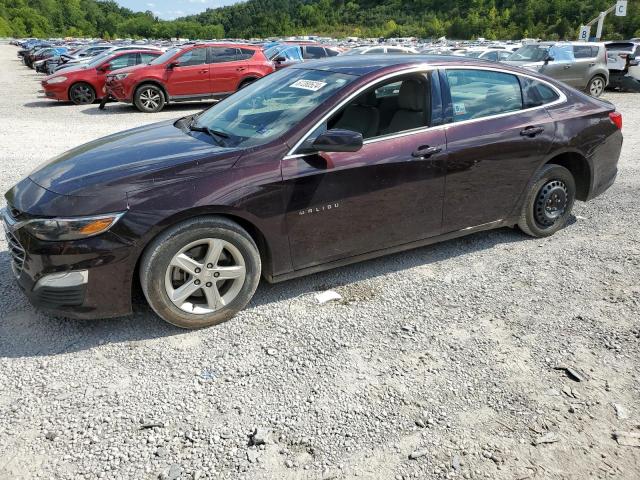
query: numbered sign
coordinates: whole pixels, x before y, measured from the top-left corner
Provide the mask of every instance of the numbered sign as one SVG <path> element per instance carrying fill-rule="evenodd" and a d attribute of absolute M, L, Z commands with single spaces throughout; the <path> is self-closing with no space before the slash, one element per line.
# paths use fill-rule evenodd
<path fill-rule="evenodd" d="M 589 41 L 590 30 L 591 26 L 581 26 L 579 37 L 580 42 L 581 41 Z"/>
<path fill-rule="evenodd" d="M 616 4 L 615 13 L 616 16 L 626 16 L 627 12 L 627 0 L 618 0 Z"/>

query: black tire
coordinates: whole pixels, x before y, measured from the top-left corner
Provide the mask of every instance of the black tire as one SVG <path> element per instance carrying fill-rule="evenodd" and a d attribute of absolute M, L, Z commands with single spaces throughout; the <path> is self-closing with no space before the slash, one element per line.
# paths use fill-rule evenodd
<path fill-rule="evenodd" d="M 257 80 L 258 79 L 253 78 L 249 78 L 244 80 L 239 84 L 238 89 L 239 90 L 240 90 L 244 88 Z"/>
<path fill-rule="evenodd" d="M 600 97 L 604 93 L 606 86 L 606 78 L 601 75 L 596 75 L 591 78 L 586 88 L 586 93 L 593 97 Z"/>
<path fill-rule="evenodd" d="M 258 285 L 261 274 L 261 260 L 257 246 L 249 234 L 237 224 L 225 218 L 212 216 L 194 218 L 181 222 L 159 235 L 145 250 L 140 265 L 140 277 L 142 289 L 152 309 L 164 320 L 180 328 L 193 329 L 207 327 L 227 321 L 247 305 L 253 296 Z M 244 278 L 237 294 L 228 304 L 208 313 L 191 313 L 183 310 L 170 299 L 166 286 L 171 261 L 180 250 L 203 239 L 219 239 L 232 244 L 243 257 Z M 220 293 L 229 281 L 216 281 L 216 292 L 220 283 Z M 204 298 L 204 285 L 194 294 Z M 195 303 L 198 299 L 194 297 L 189 297 Z"/>
<path fill-rule="evenodd" d="M 576 186 L 574 178 L 569 170 L 559 165 L 546 164 L 538 173 L 527 193 L 522 209 L 518 225 L 521 230 L 528 235 L 539 238 L 550 236 L 565 226 L 570 215 L 575 199 Z"/>
<path fill-rule="evenodd" d="M 165 95 L 162 89 L 156 85 L 152 84 L 143 84 L 136 89 L 134 96 L 134 103 L 138 110 L 145 113 L 155 113 L 161 111 L 166 103 Z"/>
<path fill-rule="evenodd" d="M 95 101 L 96 97 L 96 93 L 93 87 L 86 83 L 82 82 L 78 82 L 71 86 L 69 90 L 69 97 L 72 102 L 77 105 L 84 105 L 91 104 Z"/>

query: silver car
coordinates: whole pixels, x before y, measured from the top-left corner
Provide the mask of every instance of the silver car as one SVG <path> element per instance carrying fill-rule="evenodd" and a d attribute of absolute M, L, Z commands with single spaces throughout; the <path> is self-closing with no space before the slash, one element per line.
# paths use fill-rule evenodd
<path fill-rule="evenodd" d="M 599 97 L 603 92 L 609 81 L 609 71 L 607 67 L 606 51 L 604 44 L 587 42 L 544 42 L 535 44 L 528 44 L 515 51 L 504 63 L 524 67 L 544 74 L 574 87 L 585 91 L 595 97 Z"/>

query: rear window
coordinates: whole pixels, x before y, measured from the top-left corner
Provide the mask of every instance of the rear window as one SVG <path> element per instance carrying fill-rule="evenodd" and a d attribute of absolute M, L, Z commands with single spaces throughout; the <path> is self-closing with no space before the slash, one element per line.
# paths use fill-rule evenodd
<path fill-rule="evenodd" d="M 606 45 L 605 48 L 608 50 L 626 51 L 631 52 L 634 48 L 634 44 L 630 42 L 619 42 L 615 43 L 611 43 Z"/>
<path fill-rule="evenodd" d="M 486 70 L 462 69 L 446 69 L 446 75 L 449 82 L 453 106 L 454 122 L 457 122 L 521 110 L 523 106 L 520 84 L 517 77 L 511 74 Z"/>
<path fill-rule="evenodd" d="M 237 60 L 247 60 L 253 57 L 255 53 L 255 50 L 244 48 L 240 48 L 239 50 L 238 48 Z"/>
<path fill-rule="evenodd" d="M 521 77 L 522 92 L 524 107 L 529 108 L 535 107 L 550 103 L 558 99 L 559 97 L 555 90 L 543 83 L 527 77 Z"/>
<path fill-rule="evenodd" d="M 598 50 L 599 50 L 597 46 L 573 46 L 573 54 L 576 59 L 591 58 L 595 58 L 598 54 Z"/>

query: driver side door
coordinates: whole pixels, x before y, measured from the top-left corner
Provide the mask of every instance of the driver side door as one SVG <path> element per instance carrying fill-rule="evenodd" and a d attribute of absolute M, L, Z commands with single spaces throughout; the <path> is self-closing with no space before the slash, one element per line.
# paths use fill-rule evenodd
<path fill-rule="evenodd" d="M 321 124 L 309 138 L 313 139 L 327 129 L 346 129 L 363 133 L 364 143 L 360 151 L 335 153 L 313 152 L 286 157 L 281 164 L 287 201 L 286 220 L 294 269 L 301 269 L 415 241 L 439 234 L 441 229 L 444 188 L 446 148 L 444 129 L 440 127 L 441 103 L 439 89 L 428 72 L 419 74 L 399 75 L 362 93 Z M 399 88 L 384 88 L 399 83 Z"/>
<path fill-rule="evenodd" d="M 179 64 L 167 70 L 167 88 L 170 96 L 175 97 L 199 97 L 210 93 L 209 74 L 210 67 L 207 63 L 207 46 L 201 46 L 192 48 L 174 60 Z"/>

